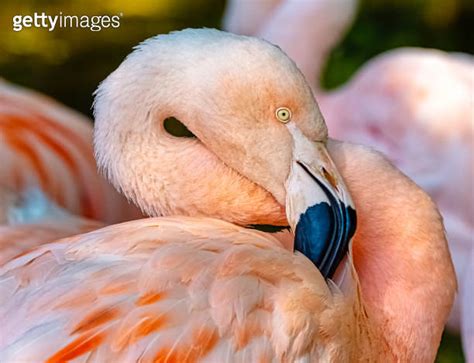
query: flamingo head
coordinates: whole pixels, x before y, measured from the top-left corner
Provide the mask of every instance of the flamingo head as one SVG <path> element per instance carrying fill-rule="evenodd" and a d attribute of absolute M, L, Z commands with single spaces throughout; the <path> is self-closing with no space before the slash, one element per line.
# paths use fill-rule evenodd
<path fill-rule="evenodd" d="M 144 41 L 100 86 L 95 99 L 95 148 L 98 164 L 112 183 L 125 195 L 150 215 L 197 215 L 215 217 L 245 226 L 252 225 L 290 226 L 295 233 L 295 247 L 311 259 L 326 277 L 331 276 L 346 251 L 355 228 L 355 214 L 351 199 L 342 179 L 326 150 L 327 128 L 308 84 L 293 62 L 278 48 L 263 40 L 212 30 L 183 30 Z"/>

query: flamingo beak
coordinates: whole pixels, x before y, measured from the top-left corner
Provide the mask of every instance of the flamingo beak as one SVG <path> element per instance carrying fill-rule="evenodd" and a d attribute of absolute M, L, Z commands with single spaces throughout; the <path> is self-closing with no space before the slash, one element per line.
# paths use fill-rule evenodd
<path fill-rule="evenodd" d="M 309 258 L 325 278 L 332 278 L 336 269 L 348 251 L 349 245 L 356 228 L 356 212 L 349 193 L 342 179 L 328 153 L 324 143 L 309 141 L 295 125 L 289 126 L 294 142 L 293 158 L 290 173 L 286 183 L 286 212 L 289 223 L 295 236 L 294 248 Z"/>

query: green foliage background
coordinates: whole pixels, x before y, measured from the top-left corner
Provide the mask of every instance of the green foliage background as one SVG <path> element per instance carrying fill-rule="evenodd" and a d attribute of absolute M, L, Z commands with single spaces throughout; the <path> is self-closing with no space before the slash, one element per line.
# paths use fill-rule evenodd
<path fill-rule="evenodd" d="M 104 0 L 100 1 L 92 0 L 69 1 L 65 0 L 0 0 L 0 76 L 15 83 L 41 91 L 86 114 L 91 115 L 92 94 L 98 83 L 114 70 L 137 43 L 154 35 L 188 27 L 220 27 L 222 14 L 225 7 L 225 0 Z M 430 47 L 456 52 L 474 53 L 473 27 L 474 23 L 474 0 L 360 0 L 358 19 L 342 43 L 331 55 L 323 80 L 324 86 L 331 88 L 345 82 L 361 65 L 374 56 L 389 49 L 404 46 Z M 112 15 L 123 14 L 120 28 L 92 32 L 86 29 L 57 29 L 51 32 L 45 29 L 25 29 L 20 32 L 12 31 L 12 16 L 44 11 L 51 16 L 60 13 L 74 15 Z M 449 335 L 445 335 L 438 357 L 440 363 L 463 362 L 459 338 Z"/>

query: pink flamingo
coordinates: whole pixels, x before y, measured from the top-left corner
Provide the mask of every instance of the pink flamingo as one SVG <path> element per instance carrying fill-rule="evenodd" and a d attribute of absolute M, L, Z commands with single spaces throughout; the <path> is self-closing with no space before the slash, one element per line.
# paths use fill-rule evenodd
<path fill-rule="evenodd" d="M 45 242 L 95 229 L 104 225 L 96 220 L 112 223 L 137 218 L 141 215 L 135 207 L 129 204 L 97 173 L 92 146 L 92 123 L 84 117 L 42 95 L 21 88 L 0 80 L 0 153 L 2 160 L 0 167 L 0 264 Z"/>
<path fill-rule="evenodd" d="M 309 87 L 298 69 L 279 49 L 262 40 L 211 30 L 187 30 L 153 38 L 140 45 L 99 87 L 95 102 L 95 142 L 97 163 L 117 188 L 152 216 L 167 215 L 112 226 L 45 245 L 6 264 L 0 271 L 0 360 L 82 361 L 225 362 L 391 361 L 432 362 L 455 294 L 456 282 L 439 214 L 430 197 L 377 153 L 361 146 L 327 140 L 327 129 Z M 285 247 L 274 235 L 253 229 L 285 227 L 288 223 L 296 234 L 294 244 Z M 353 202 L 357 206 L 358 226 L 352 245 L 348 245 L 354 228 Z"/>
<path fill-rule="evenodd" d="M 130 205 L 97 173 L 92 144 L 92 124 L 88 119 L 44 96 L 0 80 L 0 154 L 2 158 L 0 165 L 0 186 L 10 192 L 21 193 L 32 188 L 39 188 L 54 202 L 74 214 L 110 223 L 132 219 L 140 216 L 135 207 Z"/>
<path fill-rule="evenodd" d="M 468 257 L 473 248 L 474 222 L 474 146 L 474 113 L 472 99 L 474 92 L 474 62 L 471 56 L 463 54 L 450 54 L 440 51 L 428 49 L 405 48 L 390 51 L 371 60 L 345 85 L 334 91 L 327 92 L 320 88 L 319 79 L 325 61 L 330 51 L 341 38 L 353 19 L 357 2 L 353 0 L 336 1 L 318 0 L 313 1 L 274 0 L 270 1 L 231 1 L 227 10 L 224 23 L 226 28 L 234 32 L 260 36 L 278 45 L 296 62 L 312 85 L 331 134 L 335 138 L 369 145 L 381 151 L 403 171 L 420 185 L 435 199 L 443 215 L 460 288 L 474 289 L 474 279 L 467 273 Z M 457 299 L 448 325 L 455 330 L 460 330 L 460 300 Z M 465 315 L 462 320 L 467 324 L 474 321 L 474 315 Z M 465 347 L 472 346 L 474 341 L 465 339 Z M 464 304 L 472 305 L 467 299 Z M 249 15 L 251 22 L 245 21 Z M 474 354 L 469 358 L 474 362 Z"/>

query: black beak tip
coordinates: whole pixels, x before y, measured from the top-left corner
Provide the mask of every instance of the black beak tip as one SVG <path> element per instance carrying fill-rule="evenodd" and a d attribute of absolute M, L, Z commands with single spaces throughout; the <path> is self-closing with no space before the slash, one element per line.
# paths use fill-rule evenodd
<path fill-rule="evenodd" d="M 351 206 L 347 206 L 340 202 L 333 200 L 332 203 L 322 202 L 310 207 L 301 215 L 295 231 L 295 249 L 299 251 L 309 258 L 320 271 L 325 278 L 331 278 L 339 264 L 347 253 L 350 241 L 355 232 L 356 226 L 356 212 Z"/>

